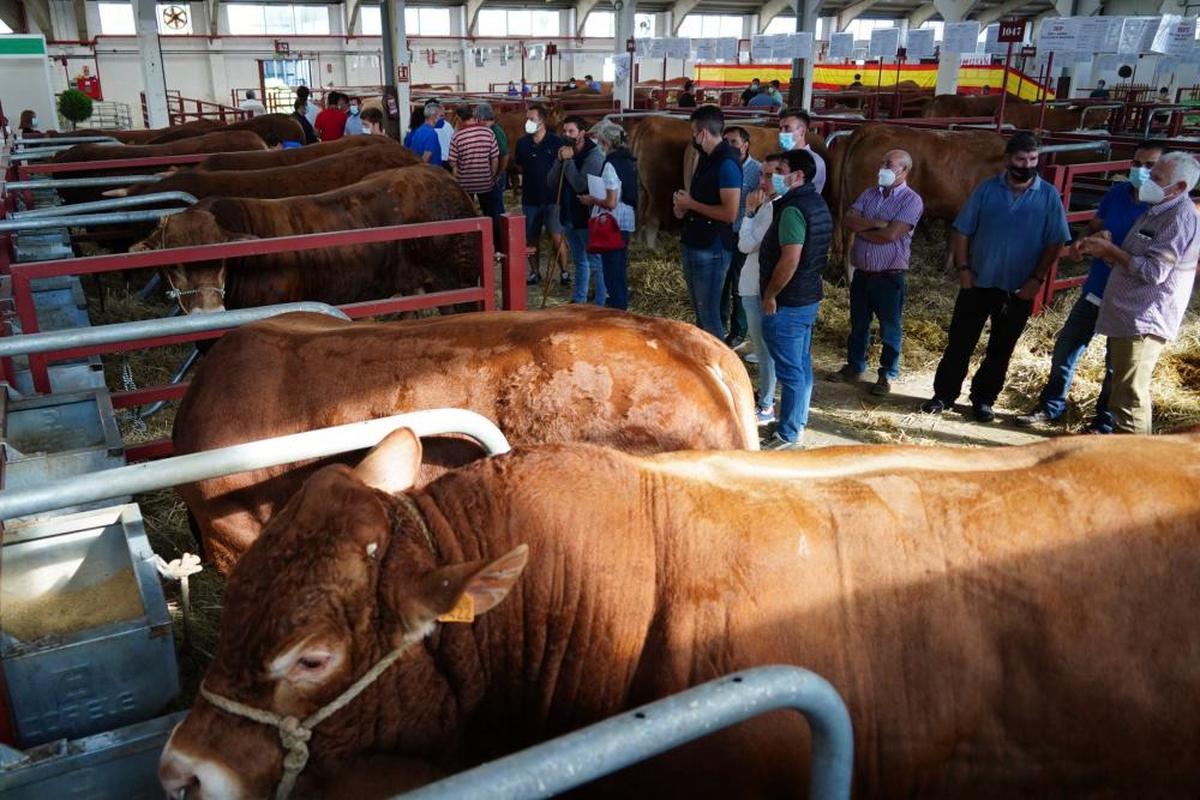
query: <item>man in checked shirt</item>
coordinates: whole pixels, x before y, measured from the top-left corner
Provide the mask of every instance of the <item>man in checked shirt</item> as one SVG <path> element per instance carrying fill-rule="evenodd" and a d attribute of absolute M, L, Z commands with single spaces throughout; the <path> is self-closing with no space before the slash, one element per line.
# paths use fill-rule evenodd
<path fill-rule="evenodd" d="M 1200 178 L 1200 164 L 1192 154 L 1174 151 L 1161 157 L 1150 172 L 1150 179 L 1139 187 L 1138 198 L 1151 206 L 1135 223 L 1119 247 L 1105 231 L 1080 241 L 1079 251 L 1100 258 L 1113 266 L 1097 320 L 1097 333 L 1107 336 L 1109 368 L 1112 372 L 1112 393 L 1110 404 L 1116 432 L 1151 434 L 1152 428 L 1150 380 L 1165 343 L 1176 337 L 1186 311 L 1195 278 L 1200 247 L 1200 218 L 1188 194 Z"/>
<path fill-rule="evenodd" d="M 855 234 L 850 256 L 854 271 L 850 289 L 850 312 L 851 328 L 847 345 L 847 364 L 828 378 L 835 381 L 857 382 L 867 368 L 867 354 L 870 346 L 872 317 L 879 318 L 882 353 L 877 382 L 871 387 L 871 393 L 880 396 L 888 394 L 899 371 L 899 361 L 902 338 L 902 314 L 906 293 L 906 276 L 911 254 L 912 233 L 923 212 L 923 199 L 905 182 L 912 168 L 911 155 L 903 150 L 892 150 L 885 154 L 878 173 L 877 184 L 863 192 L 852 205 L 842 223 Z"/>

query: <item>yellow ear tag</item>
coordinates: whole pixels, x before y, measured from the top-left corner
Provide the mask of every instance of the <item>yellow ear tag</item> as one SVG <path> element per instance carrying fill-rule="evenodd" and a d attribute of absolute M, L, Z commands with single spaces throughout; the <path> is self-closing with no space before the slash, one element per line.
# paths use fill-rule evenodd
<path fill-rule="evenodd" d="M 473 597 L 468 593 L 464 593 L 460 598 L 453 609 L 444 615 L 437 617 L 437 621 L 451 623 L 472 623 L 475 617 Z"/>

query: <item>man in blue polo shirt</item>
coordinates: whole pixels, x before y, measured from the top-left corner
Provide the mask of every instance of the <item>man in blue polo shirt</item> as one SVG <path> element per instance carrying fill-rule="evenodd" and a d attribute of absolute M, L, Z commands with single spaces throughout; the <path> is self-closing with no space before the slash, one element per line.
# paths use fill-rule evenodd
<path fill-rule="evenodd" d="M 1040 395 L 1038 407 L 1029 413 L 1015 418 L 1016 424 L 1026 428 L 1058 421 L 1066 411 L 1066 402 L 1077 364 L 1087 349 L 1095 333 L 1101 303 L 1112 267 L 1097 257 L 1091 265 L 1080 294 L 1057 337 L 1053 351 L 1049 377 Z M 1081 238 L 1106 230 L 1110 232 L 1113 242 L 1122 243 L 1135 222 L 1150 206 L 1137 200 L 1138 188 L 1149 179 L 1150 170 L 1165 151 L 1161 143 L 1146 140 L 1137 147 L 1131 165 L 1128 182 L 1116 183 L 1102 198 L 1095 218 L 1090 221 Z M 1089 429 L 1094 432 L 1109 433 L 1113 431 L 1113 418 L 1108 406 L 1113 375 L 1107 370 Z M 1080 258 L 1079 252 L 1073 246 L 1072 257 Z"/>
<path fill-rule="evenodd" d="M 1013 350 L 1032 312 L 1032 304 L 1061 248 L 1071 238 L 1063 206 L 1056 190 L 1037 175 L 1039 142 L 1032 134 L 1021 132 L 1011 137 L 1005 148 L 1006 172 L 979 184 L 954 222 L 951 247 L 961 284 L 949 329 L 947 346 L 935 373 L 933 397 L 920 406 L 923 413 L 938 414 L 953 406 L 962 389 L 971 358 L 987 321 L 991 325 L 986 354 L 971 383 L 970 398 L 975 418 L 982 423 L 995 421 L 993 406 L 1002 389 Z"/>
<path fill-rule="evenodd" d="M 440 106 L 431 102 L 424 107 L 424 124 L 411 133 L 410 147 L 424 162 L 437 166 L 442 165 L 442 153 L 441 144 L 435 126 L 439 118 Z"/>

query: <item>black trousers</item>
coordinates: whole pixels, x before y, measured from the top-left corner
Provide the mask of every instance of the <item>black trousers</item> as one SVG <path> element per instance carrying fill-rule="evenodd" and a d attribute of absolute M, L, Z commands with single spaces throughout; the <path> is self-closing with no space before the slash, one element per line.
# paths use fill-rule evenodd
<path fill-rule="evenodd" d="M 952 405 L 961 392 L 963 382 L 967 374 L 971 357 L 978 343 L 985 323 L 990 320 L 991 326 L 985 356 L 971 383 L 970 398 L 972 404 L 993 405 L 1003 387 L 1012 354 L 1031 313 L 1033 302 L 1022 300 L 1014 293 L 992 288 L 960 289 L 956 300 L 949 331 L 949 340 L 936 372 L 934 382 L 934 395 L 948 405 Z"/>

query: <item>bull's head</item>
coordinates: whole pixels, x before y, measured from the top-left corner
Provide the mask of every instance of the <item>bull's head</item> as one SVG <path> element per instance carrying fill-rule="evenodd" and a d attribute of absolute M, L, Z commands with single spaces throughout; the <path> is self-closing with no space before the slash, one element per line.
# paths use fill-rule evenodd
<path fill-rule="evenodd" d="M 225 310 L 226 262 L 224 258 L 208 261 L 164 265 L 161 269 L 171 297 L 177 300 L 183 313 L 199 313 Z M 194 208 L 177 214 L 163 218 L 158 227 L 149 237 L 131 246 L 130 252 L 135 252 L 256 239 L 254 235 L 233 233 L 221 228 L 212 212 L 202 209 Z"/>
<path fill-rule="evenodd" d="M 307 719 L 343 696 L 371 667 L 399 651 L 402 655 L 344 709 L 315 726 L 309 746 L 312 760 L 328 771 L 372 747 L 381 728 L 409 755 L 424 756 L 451 740 L 454 706 L 446 680 L 436 671 L 432 654 L 419 642 L 433 630 L 439 617 L 469 606 L 475 615 L 490 610 L 505 597 L 522 572 L 528 552 L 524 544 L 498 559 L 438 566 L 432 540 L 393 528 L 408 506 L 389 496 L 412 487 L 421 463 L 421 445 L 409 430 L 392 433 L 354 469 L 337 464 L 315 473 L 267 526 L 233 571 L 226 588 L 219 645 L 199 696 L 186 720 L 174 731 L 160 762 L 160 782 L 172 798 L 269 798 L 287 773 L 280 733 L 276 725 L 253 721 L 232 706 L 266 712 L 276 718 Z"/>

